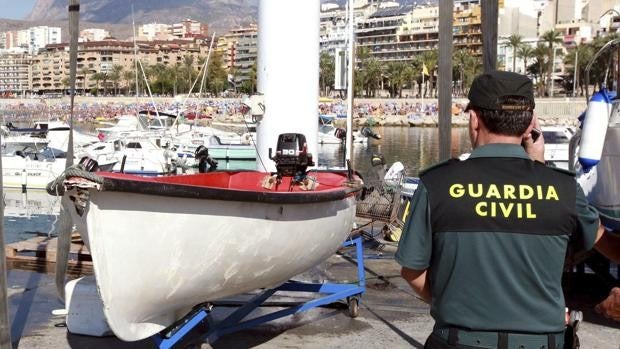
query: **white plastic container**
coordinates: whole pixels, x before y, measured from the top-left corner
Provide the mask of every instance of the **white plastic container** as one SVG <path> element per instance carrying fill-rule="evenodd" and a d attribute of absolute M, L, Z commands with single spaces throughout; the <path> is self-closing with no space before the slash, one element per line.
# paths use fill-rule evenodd
<path fill-rule="evenodd" d="M 101 337 L 113 334 L 108 324 L 103 311 L 103 303 L 99 294 L 94 276 L 86 276 L 69 281 L 65 286 L 67 316 L 66 317 L 67 328 L 70 333 Z"/>
<path fill-rule="evenodd" d="M 602 89 L 593 95 L 589 101 L 585 117 L 583 121 L 581 137 L 579 148 L 578 160 L 582 167 L 584 172 L 588 172 L 590 169 L 598 164 L 601 158 L 612 105 L 607 94 L 606 90 Z"/>

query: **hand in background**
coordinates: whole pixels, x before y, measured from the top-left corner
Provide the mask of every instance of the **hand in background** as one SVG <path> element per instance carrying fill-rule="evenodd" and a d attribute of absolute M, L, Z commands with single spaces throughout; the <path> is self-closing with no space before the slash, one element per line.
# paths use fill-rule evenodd
<path fill-rule="evenodd" d="M 603 315 L 608 318 L 610 318 L 616 321 L 620 321 L 620 287 L 614 287 L 611 291 L 608 297 L 602 302 L 598 304 L 595 308 L 595 310 Z"/>

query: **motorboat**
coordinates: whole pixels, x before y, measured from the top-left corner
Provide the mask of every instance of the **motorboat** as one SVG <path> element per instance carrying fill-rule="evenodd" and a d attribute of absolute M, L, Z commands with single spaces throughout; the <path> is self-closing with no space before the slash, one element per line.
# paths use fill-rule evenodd
<path fill-rule="evenodd" d="M 95 274 L 107 321 L 115 334 L 123 340 L 134 341 L 150 336 L 169 326 L 194 305 L 280 283 L 320 262 L 335 252 L 351 231 L 355 215 L 356 195 L 361 189 L 359 182 L 346 171 L 301 170 L 308 162 L 300 136 L 288 142 L 296 144 L 294 157 L 279 156 L 278 175 L 259 171 L 228 171 L 159 177 L 145 177 L 119 173 L 96 172 L 97 180 L 75 177 L 67 178 L 64 186 L 83 192 L 88 191 L 87 200 L 81 200 L 85 196 L 73 194 L 77 210 L 71 210 L 73 220 L 92 254 Z M 300 173 L 308 173 L 304 180 L 297 180 Z"/>
<path fill-rule="evenodd" d="M 337 127 L 330 123 L 324 123 L 319 125 L 318 144 L 344 144 L 346 137 L 346 129 Z M 368 127 L 363 127 L 359 130 L 354 130 L 352 135 L 353 137 L 353 143 L 358 144 L 368 144 L 369 138 L 378 139 L 382 137 L 375 133 Z"/>
<path fill-rule="evenodd" d="M 44 189 L 49 182 L 57 177 L 64 171 L 66 162 L 66 154 L 60 150 L 48 147 L 46 141 L 28 142 L 21 143 L 13 141 L 2 145 L 2 179 L 3 187 L 11 188 L 34 189 Z"/>
<path fill-rule="evenodd" d="M 574 128 L 567 126 L 543 126 L 542 130 L 545 143 L 545 152 L 544 156 L 546 161 L 554 166 L 569 170 L 569 143 L 575 132 Z"/>
<path fill-rule="evenodd" d="M 156 176 L 165 175 L 176 172 L 175 162 L 176 156 L 173 151 L 159 147 L 153 140 L 143 137 L 135 136 L 133 137 L 116 138 L 94 143 L 81 149 L 80 153 L 78 153 L 77 158 L 87 157 L 96 161 L 99 168 L 115 172 L 147 176 Z"/>

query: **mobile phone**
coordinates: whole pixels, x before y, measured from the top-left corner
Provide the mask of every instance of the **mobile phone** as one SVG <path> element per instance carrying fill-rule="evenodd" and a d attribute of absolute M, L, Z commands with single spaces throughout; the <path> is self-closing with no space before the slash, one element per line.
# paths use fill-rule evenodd
<path fill-rule="evenodd" d="M 542 132 L 541 130 L 536 128 L 532 128 L 531 135 L 533 143 L 534 141 L 535 143 L 540 136 L 541 136 Z"/>

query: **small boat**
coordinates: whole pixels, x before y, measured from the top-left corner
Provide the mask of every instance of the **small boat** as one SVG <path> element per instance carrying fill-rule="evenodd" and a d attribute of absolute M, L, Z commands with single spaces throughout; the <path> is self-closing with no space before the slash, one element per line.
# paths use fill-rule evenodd
<path fill-rule="evenodd" d="M 569 170 L 569 143 L 575 132 L 572 127 L 564 126 L 544 126 L 542 128 L 545 145 L 545 154 L 544 156 L 546 161 L 554 166 Z"/>
<path fill-rule="evenodd" d="M 64 152 L 47 146 L 48 142 L 42 141 L 31 143 L 27 142 L 23 143 L 14 141 L 2 145 L 2 181 L 4 187 L 11 188 L 44 189 L 49 182 L 53 180 L 64 171 L 66 160 Z"/>
<path fill-rule="evenodd" d="M 104 312 L 110 327 L 119 338 L 130 342 L 146 338 L 168 327 L 194 305 L 272 285 L 277 285 L 317 264 L 335 252 L 351 231 L 355 215 L 356 195 L 361 189 L 360 182 L 346 171 L 328 171 L 310 170 L 302 181 L 298 177 L 310 162 L 301 147 L 306 140 L 289 136 L 288 143 L 298 144 L 295 156 L 284 156 L 279 146 L 275 159 L 280 162 L 276 177 L 269 172 L 249 171 L 233 171 L 159 177 L 144 177 L 118 173 L 98 172 L 88 176 L 67 178 L 65 187 L 88 191 L 88 200 L 81 200 L 85 195 L 75 195 L 76 210 L 71 210 L 73 221 L 91 251 L 98 288 L 104 305 Z M 135 224 L 118 224 L 130 221 Z"/>
<path fill-rule="evenodd" d="M 177 172 L 173 161 L 176 157 L 175 153 L 169 150 L 161 148 L 150 139 L 141 137 L 133 136 L 135 137 L 116 138 L 112 138 L 105 141 L 94 143 L 82 149 L 78 154 L 77 158 L 87 157 L 96 161 L 100 169 L 108 170 L 114 172 L 119 172 L 147 176 L 156 176 L 165 175 Z"/>

